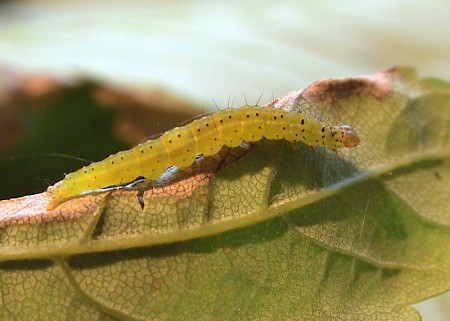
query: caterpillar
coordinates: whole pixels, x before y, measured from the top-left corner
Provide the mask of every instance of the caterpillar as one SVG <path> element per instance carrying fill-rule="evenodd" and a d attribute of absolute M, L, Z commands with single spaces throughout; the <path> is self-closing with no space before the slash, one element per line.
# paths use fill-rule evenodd
<path fill-rule="evenodd" d="M 85 194 L 106 187 L 126 184 L 142 176 L 149 180 L 157 179 L 171 165 L 181 168 L 189 167 L 200 153 L 207 156 L 216 154 L 225 145 L 232 147 L 239 146 L 243 141 L 254 142 L 264 138 L 274 140 L 284 139 L 291 142 L 301 141 L 312 146 L 322 146 L 334 151 L 343 147 L 351 148 L 359 145 L 359 137 L 353 128 L 349 125 L 335 126 L 325 126 L 319 121 L 311 118 L 299 111 L 289 111 L 257 106 L 245 106 L 240 108 L 223 110 L 196 120 L 184 126 L 175 128 L 166 132 L 158 138 L 142 143 L 131 149 L 112 155 L 101 161 L 90 164 L 74 172 L 67 174 L 63 180 L 51 187 L 52 197 L 47 208 L 51 209 L 65 200 Z"/>

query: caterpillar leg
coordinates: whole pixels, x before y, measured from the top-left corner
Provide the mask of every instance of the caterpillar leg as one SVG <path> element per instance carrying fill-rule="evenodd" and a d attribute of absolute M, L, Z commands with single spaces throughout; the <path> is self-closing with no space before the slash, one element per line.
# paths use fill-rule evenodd
<path fill-rule="evenodd" d="M 138 202 L 141 207 L 142 211 L 143 210 L 145 206 L 144 197 L 144 193 L 147 188 L 152 185 L 154 181 L 143 178 L 138 178 L 138 179 L 129 184 L 123 187 L 126 189 L 137 190 L 137 198 Z"/>
<path fill-rule="evenodd" d="M 138 190 L 137 197 L 138 202 L 141 207 L 141 210 L 144 210 L 145 202 L 144 203 L 144 198 L 143 193 L 144 195 L 144 190 L 142 189 L 143 190 Z"/>

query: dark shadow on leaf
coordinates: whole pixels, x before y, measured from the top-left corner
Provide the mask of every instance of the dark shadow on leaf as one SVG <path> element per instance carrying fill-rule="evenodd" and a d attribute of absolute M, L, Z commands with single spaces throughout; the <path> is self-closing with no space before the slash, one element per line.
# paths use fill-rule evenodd
<path fill-rule="evenodd" d="M 41 260 L 24 260 L 10 261 L 0 262 L 0 270 L 11 271 L 15 271 L 19 270 L 23 271 L 25 270 L 30 271 L 34 271 L 34 270 L 38 271 L 41 270 L 46 269 L 52 266 L 55 263 L 51 260 L 48 260 L 45 259 Z"/>
<path fill-rule="evenodd" d="M 284 216 L 291 226 L 301 231 L 302 229 L 311 230 L 324 231 L 328 229 L 335 231 L 341 226 L 348 226 L 351 222 L 359 224 L 377 224 L 372 226 L 378 231 L 386 236 L 399 240 L 403 240 L 407 238 L 408 233 L 407 224 L 407 217 L 412 214 L 410 208 L 400 199 L 396 195 L 391 193 L 384 185 L 382 181 L 376 180 L 361 183 L 351 187 L 347 190 L 343 192 L 318 202 L 296 210 Z"/>
<path fill-rule="evenodd" d="M 287 231 L 287 226 L 281 218 L 275 218 L 275 219 L 246 227 L 222 233 L 218 235 L 169 244 L 158 245 L 117 251 L 75 255 L 71 256 L 68 260 L 69 266 L 74 269 L 88 269 L 100 266 L 109 265 L 128 260 L 149 259 L 153 259 L 167 257 L 175 257 L 184 253 L 207 253 L 219 251 L 229 248 L 236 248 L 251 243 L 263 243 L 283 236 Z"/>

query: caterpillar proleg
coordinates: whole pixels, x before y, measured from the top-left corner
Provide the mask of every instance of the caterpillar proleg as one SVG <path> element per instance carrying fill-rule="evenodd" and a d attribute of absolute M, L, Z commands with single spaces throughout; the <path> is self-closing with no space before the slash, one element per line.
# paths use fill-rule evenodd
<path fill-rule="evenodd" d="M 325 126 L 319 121 L 311 118 L 300 112 L 254 106 L 245 106 L 240 108 L 223 110 L 196 120 L 182 127 L 177 127 L 165 133 L 157 139 L 147 141 L 131 149 L 112 155 L 101 161 L 93 163 L 74 172 L 67 174 L 64 179 L 51 188 L 52 198 L 48 206 L 49 209 L 68 199 L 109 186 L 126 184 L 141 176 L 149 180 L 157 179 L 169 166 L 176 166 L 182 168 L 190 166 L 199 153 L 207 156 L 216 154 L 225 145 L 232 147 L 239 146 L 243 141 L 254 142 L 264 138 L 275 140 L 285 139 L 292 142 L 301 141 L 308 145 L 319 146 L 334 150 L 344 147 L 351 148 L 359 144 L 359 137 L 350 125 L 334 126 Z"/>

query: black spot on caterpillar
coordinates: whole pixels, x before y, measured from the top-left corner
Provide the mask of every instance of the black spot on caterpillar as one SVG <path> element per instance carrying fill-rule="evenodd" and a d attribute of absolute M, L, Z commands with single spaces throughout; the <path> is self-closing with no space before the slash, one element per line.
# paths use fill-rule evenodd
<path fill-rule="evenodd" d="M 326 127 L 320 121 L 313 119 L 298 111 L 288 111 L 263 107 L 244 106 L 240 108 L 223 110 L 201 118 L 181 127 L 177 127 L 165 133 L 157 139 L 150 140 L 131 149 L 110 156 L 104 160 L 93 163 L 67 175 L 64 179 L 51 188 L 53 196 L 47 208 L 53 208 L 58 204 L 68 199 L 110 186 L 126 184 L 141 176 L 149 180 L 157 179 L 169 166 L 176 166 L 182 168 L 190 166 L 200 153 L 207 156 L 216 154 L 225 145 L 232 147 L 239 146 L 243 141 L 254 142 L 264 138 L 274 140 L 284 139 L 292 142 L 301 141 L 312 146 L 322 146 L 335 151 L 340 148 L 345 147 L 352 148 L 359 144 L 359 137 L 352 127 L 348 125 Z"/>

